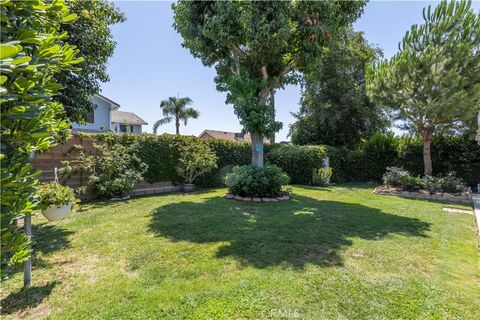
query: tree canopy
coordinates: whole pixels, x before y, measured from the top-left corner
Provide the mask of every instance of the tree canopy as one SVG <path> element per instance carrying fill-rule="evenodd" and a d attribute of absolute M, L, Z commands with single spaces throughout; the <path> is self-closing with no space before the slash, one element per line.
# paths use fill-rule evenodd
<path fill-rule="evenodd" d="M 424 166 L 426 175 L 432 175 L 432 165 L 430 157 L 430 143 L 433 135 L 441 131 L 462 129 L 466 121 L 470 121 L 480 110 L 480 15 L 472 11 L 470 1 L 448 2 L 443 0 L 433 11 L 430 6 L 423 11 L 424 23 L 420 25 L 413 25 L 404 37 L 399 46 L 399 52 L 389 60 L 373 64 L 367 71 L 367 87 L 370 95 L 375 102 L 389 108 L 394 120 L 400 120 L 404 128 L 421 135 L 424 141 Z"/>
<path fill-rule="evenodd" d="M 380 58 L 382 54 L 380 49 L 369 44 L 360 32 L 354 32 L 351 28 L 346 31 L 344 35 L 334 40 L 324 54 L 317 59 L 317 64 L 309 72 L 304 74 L 302 78 L 302 88 L 301 107 L 298 113 L 294 114 L 296 121 L 290 128 L 291 141 L 296 144 L 322 144 L 334 146 L 348 146 L 352 147 L 358 144 L 362 138 L 366 138 L 378 131 L 384 130 L 388 122 L 384 113 L 379 106 L 371 102 L 367 96 L 365 84 L 365 71 L 366 65 Z"/>
<path fill-rule="evenodd" d="M 228 93 L 226 102 L 233 105 L 236 114 L 245 130 L 251 132 L 252 142 L 252 163 L 263 167 L 263 136 L 270 136 L 281 128 L 281 123 L 275 121 L 274 110 L 268 99 L 271 91 L 297 81 L 295 71 L 305 72 L 312 61 L 316 59 L 330 40 L 336 36 L 339 29 L 355 20 L 361 12 L 365 2 L 352 1 L 193 1 L 179 0 L 173 7 L 175 17 L 174 28 L 183 36 L 183 46 L 189 49 L 194 56 L 201 59 L 204 65 L 215 67 L 217 74 L 215 80 L 218 90 Z"/>
<path fill-rule="evenodd" d="M 61 26 L 61 31 L 67 32 L 67 41 L 71 44 L 76 46 L 80 51 L 80 56 L 84 58 L 81 70 L 66 70 L 56 75 L 57 80 L 62 84 L 63 88 L 60 95 L 55 99 L 63 104 L 68 118 L 73 121 L 80 122 L 84 121 L 88 112 L 94 109 L 91 97 L 100 91 L 100 83 L 109 81 L 107 70 L 108 59 L 113 55 L 116 44 L 110 29 L 111 25 L 126 21 L 124 14 L 111 3 L 106 0 L 91 0 L 87 1 L 77 0 L 69 0 L 65 3 L 71 12 L 77 15 L 77 19 L 73 23 Z"/>

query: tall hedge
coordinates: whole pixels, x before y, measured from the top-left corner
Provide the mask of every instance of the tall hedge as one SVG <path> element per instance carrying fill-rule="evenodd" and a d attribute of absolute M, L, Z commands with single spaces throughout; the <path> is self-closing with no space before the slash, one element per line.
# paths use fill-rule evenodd
<path fill-rule="evenodd" d="M 291 183 L 296 184 L 311 184 L 312 180 L 313 170 L 323 167 L 324 160 L 327 154 L 327 148 L 324 146 L 307 146 L 285 145 L 275 145 L 268 148 L 265 156 L 268 163 L 274 164 L 281 168 L 289 175 Z"/>
<path fill-rule="evenodd" d="M 197 179 L 196 184 L 200 186 L 209 187 L 224 186 L 224 177 L 235 165 L 248 165 L 251 161 L 251 144 L 247 142 L 239 142 L 220 140 L 207 140 L 206 143 L 216 154 L 218 158 L 217 169 L 201 176 Z"/>
<path fill-rule="evenodd" d="M 265 146 L 265 158 L 267 162 L 279 166 L 291 177 L 291 183 L 298 184 L 312 184 L 312 170 L 322 167 L 324 159 L 328 155 L 330 159 L 330 165 L 333 169 L 332 182 L 361 181 L 380 181 L 387 166 L 400 166 L 408 170 L 412 173 L 420 175 L 423 171 L 422 144 L 420 139 L 413 137 L 396 137 L 392 133 L 384 134 L 379 133 L 364 141 L 355 149 L 329 147 L 323 146 L 302 146 L 275 144 Z M 149 182 L 158 182 L 163 181 L 182 182 L 176 171 L 178 156 L 178 146 L 187 139 L 192 139 L 199 143 L 205 143 L 214 151 L 218 158 L 217 169 L 201 176 L 195 182 L 198 186 L 209 187 L 222 186 L 224 176 L 236 165 L 245 165 L 251 162 L 251 143 L 216 140 L 202 140 L 193 136 L 180 136 L 165 134 L 157 136 L 151 134 L 133 135 L 111 135 L 104 135 L 114 142 L 132 146 L 142 161 L 149 166 L 144 179 Z M 440 136 L 433 139 L 432 146 L 433 169 L 435 175 L 444 175 L 453 170 L 471 186 L 475 186 L 480 179 L 480 146 L 467 136 L 445 137 Z"/>
<path fill-rule="evenodd" d="M 406 136 L 402 137 L 395 137 L 391 134 L 377 134 L 354 149 L 328 147 L 328 153 L 330 157 L 330 165 L 333 169 L 332 181 L 336 182 L 355 181 L 380 181 L 387 166 L 399 166 L 417 175 L 421 175 L 423 171 L 423 156 L 422 141 L 418 138 Z M 455 171 L 469 186 L 475 186 L 480 180 L 480 146 L 466 135 L 460 136 L 438 136 L 433 139 L 431 149 L 434 176 L 445 175 L 451 171 Z"/>

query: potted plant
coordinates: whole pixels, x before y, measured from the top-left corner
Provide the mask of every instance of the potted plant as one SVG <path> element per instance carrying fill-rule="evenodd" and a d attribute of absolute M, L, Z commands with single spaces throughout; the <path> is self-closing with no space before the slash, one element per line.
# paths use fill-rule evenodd
<path fill-rule="evenodd" d="M 55 181 L 41 185 L 38 191 L 39 198 L 41 211 L 45 218 L 51 221 L 55 221 L 63 219 L 71 210 L 73 205 L 78 201 L 75 196 L 74 190 Z"/>
<path fill-rule="evenodd" d="M 201 175 L 208 172 L 217 167 L 217 156 L 209 147 L 205 142 L 192 139 L 188 137 L 181 143 L 177 168 L 178 175 L 184 179 L 183 190 L 185 192 L 192 192 L 195 188 L 193 183 L 196 178 Z"/>

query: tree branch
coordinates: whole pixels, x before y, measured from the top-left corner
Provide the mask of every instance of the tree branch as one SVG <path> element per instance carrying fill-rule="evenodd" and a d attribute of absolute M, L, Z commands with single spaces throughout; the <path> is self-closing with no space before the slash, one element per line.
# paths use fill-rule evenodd
<path fill-rule="evenodd" d="M 246 54 L 238 45 L 234 45 L 232 48 L 235 53 L 239 56 L 243 58 L 247 57 L 246 56 Z"/>
<path fill-rule="evenodd" d="M 267 68 L 266 66 L 262 66 L 261 69 L 262 75 L 264 80 L 267 80 L 268 79 L 268 75 Z"/>

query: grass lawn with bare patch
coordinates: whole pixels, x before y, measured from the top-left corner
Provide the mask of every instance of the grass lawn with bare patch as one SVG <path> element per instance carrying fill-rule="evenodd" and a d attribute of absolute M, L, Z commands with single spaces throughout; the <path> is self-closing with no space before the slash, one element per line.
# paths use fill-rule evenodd
<path fill-rule="evenodd" d="M 80 210 L 59 223 L 48 223 L 39 213 L 34 216 L 35 254 L 32 289 L 22 290 L 22 273 L 6 269 L 9 278 L 2 283 L 2 313 L 6 318 L 99 319 L 235 319 L 293 318 L 310 319 L 480 319 L 480 264 L 473 215 L 445 212 L 441 203 L 373 195 L 371 186 L 346 184 L 324 188 L 293 187 L 293 200 L 276 203 L 246 203 L 223 199 L 224 189 L 202 191 L 192 194 L 172 194 L 132 199 L 124 202 L 100 202 L 83 205 Z"/>

